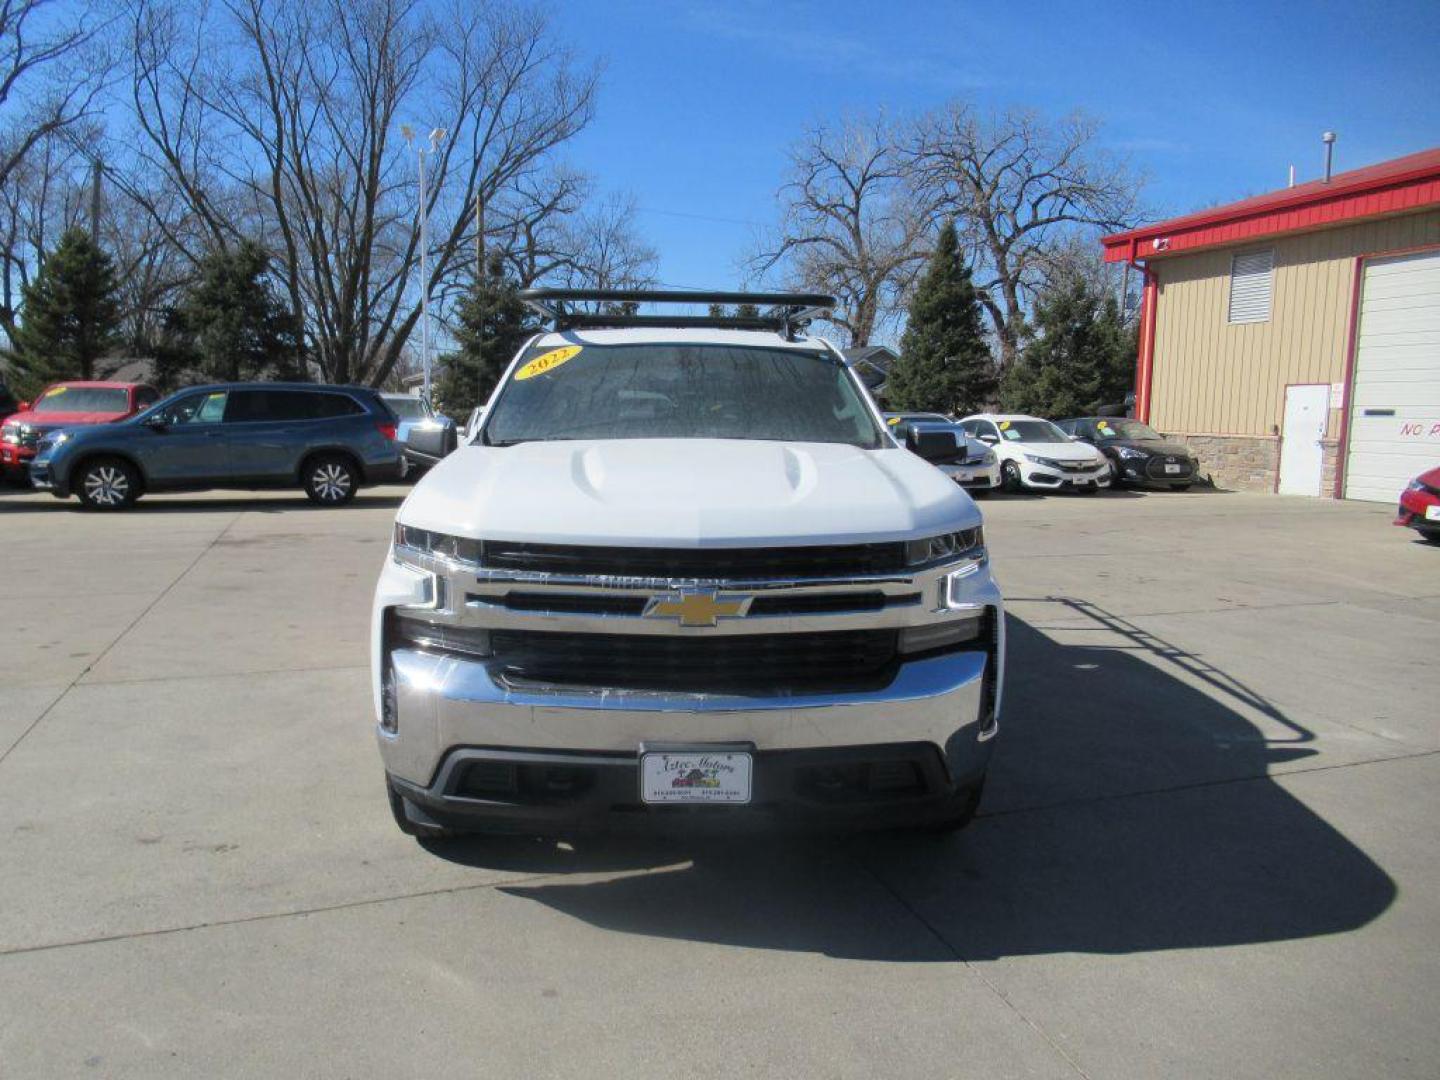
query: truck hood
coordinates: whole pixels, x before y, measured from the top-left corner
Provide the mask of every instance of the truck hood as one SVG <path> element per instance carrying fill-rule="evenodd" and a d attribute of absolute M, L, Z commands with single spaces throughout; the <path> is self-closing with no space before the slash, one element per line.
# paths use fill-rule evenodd
<path fill-rule="evenodd" d="M 588 545 L 680 547 L 734 547 L 875 542 L 913 538 L 978 525 L 981 516 L 967 495 L 929 464 L 898 446 L 871 451 L 847 445 L 711 439 L 632 440 L 529 442 L 509 447 L 461 446 L 419 482 L 398 512 L 406 525 L 474 538 Z"/>

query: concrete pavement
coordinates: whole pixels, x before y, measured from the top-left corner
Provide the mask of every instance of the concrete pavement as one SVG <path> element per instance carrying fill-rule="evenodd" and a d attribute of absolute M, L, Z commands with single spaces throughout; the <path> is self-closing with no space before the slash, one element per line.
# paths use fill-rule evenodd
<path fill-rule="evenodd" d="M 7 628 L 0 697 L 0 1076 L 729 1076 L 1434 1076 L 1440 1067 L 1440 860 L 1433 837 L 1440 792 L 1440 552 L 1389 526 L 1387 507 L 1208 493 L 995 499 L 983 505 L 998 574 L 1011 602 L 1011 656 L 1000 747 L 980 820 L 959 838 L 529 841 L 478 841 L 431 852 L 396 832 L 385 808 L 365 671 L 368 600 L 401 489 L 379 489 L 344 511 L 314 510 L 299 496 L 152 497 L 128 515 L 90 516 L 40 494 L 0 493 Z"/>

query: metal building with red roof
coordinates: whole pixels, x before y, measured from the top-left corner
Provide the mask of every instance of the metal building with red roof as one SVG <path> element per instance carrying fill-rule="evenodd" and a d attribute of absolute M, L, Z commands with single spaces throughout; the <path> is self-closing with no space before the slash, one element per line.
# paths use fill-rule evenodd
<path fill-rule="evenodd" d="M 1145 281 L 1136 376 L 1136 416 L 1187 442 L 1221 486 L 1393 502 L 1409 478 L 1440 463 L 1440 153 L 1439 147 L 1103 238 L 1106 261 L 1131 263 Z"/>

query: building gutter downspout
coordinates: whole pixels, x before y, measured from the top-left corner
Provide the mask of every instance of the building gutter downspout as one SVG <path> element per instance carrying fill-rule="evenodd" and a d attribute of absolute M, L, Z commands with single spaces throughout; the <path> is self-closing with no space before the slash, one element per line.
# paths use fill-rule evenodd
<path fill-rule="evenodd" d="M 1157 277 L 1148 265 L 1136 262 L 1136 241 L 1132 239 L 1129 245 L 1128 264 L 1141 273 L 1143 282 L 1142 303 L 1138 339 L 1135 381 L 1135 398 L 1134 411 L 1135 419 L 1148 424 L 1150 417 L 1151 386 L 1153 373 L 1154 345 L 1158 291 Z"/>

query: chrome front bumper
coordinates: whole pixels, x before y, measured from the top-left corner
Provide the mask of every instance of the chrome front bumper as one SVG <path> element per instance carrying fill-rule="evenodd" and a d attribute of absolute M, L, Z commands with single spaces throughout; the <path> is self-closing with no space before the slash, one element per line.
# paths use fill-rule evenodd
<path fill-rule="evenodd" d="M 373 682 L 377 719 L 389 709 L 393 726 L 377 722 L 377 735 L 386 770 L 392 777 L 420 788 L 432 788 L 451 751 L 466 747 L 636 756 L 642 742 L 746 743 L 759 753 L 904 743 L 935 746 L 951 782 L 981 774 L 989 757 L 1000 708 L 1004 649 L 1003 602 L 987 568 L 965 580 L 964 607 L 994 609 L 994 646 L 927 656 L 900 663 L 892 680 L 881 690 L 761 695 L 519 686 L 508 683 L 491 660 L 390 643 L 386 638 L 385 615 L 390 608 L 420 612 L 444 621 L 604 632 L 693 632 L 712 635 L 757 632 L 753 619 L 739 619 L 697 632 L 655 627 L 654 621 L 506 612 L 486 602 L 504 584 L 438 565 L 431 573 L 388 560 L 377 590 L 372 644 Z M 928 601 L 878 612 L 768 619 L 767 631 L 921 624 L 957 615 Z M 943 570 L 898 580 L 885 586 L 936 596 Z M 393 688 L 389 703 L 384 702 L 386 678 Z"/>

